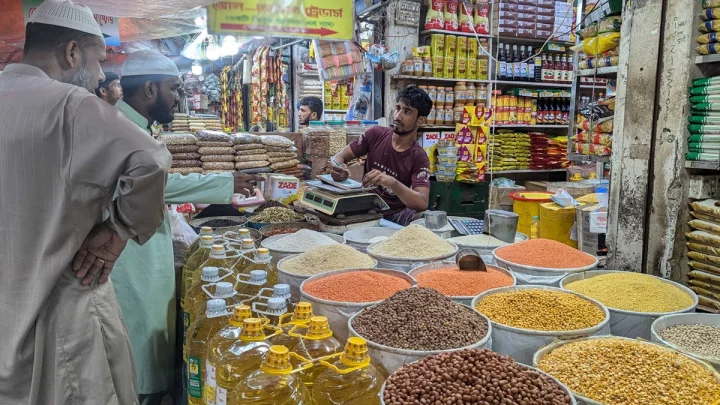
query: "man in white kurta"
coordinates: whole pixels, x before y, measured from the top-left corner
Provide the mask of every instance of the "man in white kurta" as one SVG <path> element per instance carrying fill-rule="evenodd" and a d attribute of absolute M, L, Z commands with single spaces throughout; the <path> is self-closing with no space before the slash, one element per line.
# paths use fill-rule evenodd
<path fill-rule="evenodd" d="M 171 157 L 165 148 L 148 136 L 120 112 L 90 92 L 104 79 L 100 66 L 105 57 L 105 46 L 102 34 L 89 9 L 62 0 L 38 6 L 27 25 L 24 63 L 7 66 L 0 79 L 0 261 L 0 405 L 75 405 L 136 404 L 137 396 L 130 344 L 112 283 L 103 282 L 127 239 L 142 244 L 151 238 L 161 224 L 164 216 L 164 188 Z M 93 268 L 81 282 L 83 270 L 73 272 L 73 259 L 79 251 L 78 258 L 93 261 Z M 99 280 L 93 280 L 93 271 L 104 270 Z M 103 222 L 103 211 L 109 212 L 109 218 Z"/>

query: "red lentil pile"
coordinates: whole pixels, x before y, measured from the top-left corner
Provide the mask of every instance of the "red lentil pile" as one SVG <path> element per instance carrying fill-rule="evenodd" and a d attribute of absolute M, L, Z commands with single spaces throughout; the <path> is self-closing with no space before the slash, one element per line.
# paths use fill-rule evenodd
<path fill-rule="evenodd" d="M 338 302 L 372 302 L 384 300 L 397 292 L 412 287 L 408 281 L 393 275 L 367 270 L 345 272 L 331 275 L 306 282 L 302 290 L 313 297 Z"/>
<path fill-rule="evenodd" d="M 473 296 L 494 288 L 503 287 L 512 285 L 512 277 L 496 269 L 491 266 L 487 266 L 487 272 L 471 271 L 462 271 L 454 266 L 427 271 L 415 276 L 419 286 L 435 289 L 447 296 Z"/>
<path fill-rule="evenodd" d="M 512 263 L 528 266 L 547 268 L 564 269 L 585 267 L 595 263 L 595 259 L 590 255 L 559 242 L 546 239 L 532 239 L 526 241 L 509 245 L 496 250 L 496 254 L 499 258 Z"/>

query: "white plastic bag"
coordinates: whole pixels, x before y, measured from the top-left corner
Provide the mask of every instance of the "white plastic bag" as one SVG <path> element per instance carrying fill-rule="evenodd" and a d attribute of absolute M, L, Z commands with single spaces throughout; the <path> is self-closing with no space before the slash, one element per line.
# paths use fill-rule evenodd
<path fill-rule="evenodd" d="M 177 212 L 177 208 L 174 204 L 169 210 L 170 225 L 172 230 L 173 240 L 185 243 L 189 246 L 197 240 L 198 235 L 181 214 Z"/>

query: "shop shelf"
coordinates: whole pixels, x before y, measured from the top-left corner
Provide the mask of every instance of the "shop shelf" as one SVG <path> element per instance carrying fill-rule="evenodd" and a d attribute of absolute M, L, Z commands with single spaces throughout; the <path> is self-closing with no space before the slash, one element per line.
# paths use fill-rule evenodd
<path fill-rule="evenodd" d="M 576 162 L 599 162 L 606 163 L 610 161 L 610 156 L 596 156 L 576 154 L 569 154 L 567 158 L 569 161 Z"/>
<path fill-rule="evenodd" d="M 500 129 L 517 129 L 515 128 L 524 129 L 567 129 L 569 125 L 539 124 L 535 125 L 517 124 L 511 124 L 509 125 L 497 125 L 491 126 L 491 128 Z"/>
<path fill-rule="evenodd" d="M 509 170 L 501 171 L 487 172 L 486 176 L 491 174 L 493 175 L 506 174 L 514 174 L 535 173 L 539 173 L 562 172 L 566 172 L 568 169 L 562 168 L 560 169 L 554 169 L 534 170 L 530 169 L 520 170 Z"/>
<path fill-rule="evenodd" d="M 452 31 L 437 29 L 431 29 L 429 30 L 424 30 L 420 32 L 420 36 L 425 36 L 433 34 L 442 34 L 459 36 L 468 37 L 475 37 L 476 35 L 475 33 L 471 33 Z M 482 38 L 494 38 L 494 36 L 487 34 L 477 34 L 477 37 Z"/>
<path fill-rule="evenodd" d="M 716 170 L 720 170 L 720 162 L 704 161 L 685 161 L 685 167 L 688 168 L 695 169 Z"/>
<path fill-rule="evenodd" d="M 584 69 L 576 71 L 576 76 L 613 76 L 617 75 L 618 70 L 618 66 L 608 66 L 610 67 L 605 67 L 590 69 Z"/>
<path fill-rule="evenodd" d="M 700 64 L 715 63 L 720 62 L 720 54 L 714 54 L 710 55 L 699 55 L 695 57 L 695 64 Z"/>
<path fill-rule="evenodd" d="M 512 43 L 533 44 L 544 44 L 547 40 L 547 38 L 543 39 L 544 38 L 529 38 L 519 37 L 499 36 L 499 41 L 503 43 L 508 42 Z M 555 40 L 551 40 L 547 43 L 552 43 L 567 46 L 573 46 L 576 44 L 570 42 Z"/>
<path fill-rule="evenodd" d="M 395 75 L 391 77 L 394 80 L 421 80 L 425 81 L 448 82 L 457 82 L 462 81 L 468 83 L 483 83 L 487 84 L 492 82 L 489 80 L 461 79 L 449 78 L 442 78 L 423 76 L 399 75 Z"/>
<path fill-rule="evenodd" d="M 510 81 L 494 80 L 493 82 L 499 87 L 505 87 L 509 86 L 521 88 L 571 88 L 573 84 L 558 83 L 536 82 Z"/>
<path fill-rule="evenodd" d="M 421 131 L 428 130 L 426 131 L 433 130 L 453 130 L 457 127 L 453 124 L 454 125 L 427 125 L 418 127 L 418 130 Z"/>
<path fill-rule="evenodd" d="M 324 109 L 323 112 L 328 113 L 347 113 L 347 110 L 345 109 Z"/>

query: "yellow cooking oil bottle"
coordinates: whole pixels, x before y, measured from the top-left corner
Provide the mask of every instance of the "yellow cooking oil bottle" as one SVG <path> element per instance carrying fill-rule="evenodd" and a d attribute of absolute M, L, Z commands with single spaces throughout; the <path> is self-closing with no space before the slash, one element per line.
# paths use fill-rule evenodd
<path fill-rule="evenodd" d="M 187 262 L 191 255 L 200 247 L 201 241 L 203 236 L 213 236 L 213 228 L 205 226 L 201 228 L 199 236 L 188 248 L 185 253 L 184 258 L 184 262 Z"/>
<path fill-rule="evenodd" d="M 213 235 L 204 235 L 200 237 L 200 244 L 198 248 L 185 262 L 182 272 L 181 298 L 184 298 L 188 288 L 193 284 L 186 280 L 192 280 L 194 273 L 203 267 L 202 265 L 206 262 L 212 252 L 213 242 Z"/>
<path fill-rule="evenodd" d="M 215 267 L 227 269 L 231 269 L 234 262 L 232 257 L 228 257 L 228 253 L 224 245 L 220 244 L 213 244 L 210 254 L 204 262 L 199 265 L 197 269 L 191 270 L 189 274 L 184 272 L 183 277 L 183 298 L 190 287 L 199 281 L 201 276 L 201 269 L 205 267 Z"/>
<path fill-rule="evenodd" d="M 246 318 L 243 322 L 239 338 L 224 350 L 217 352 L 217 357 L 213 358 L 216 376 L 216 404 L 221 405 L 228 404 L 235 395 L 236 387 L 251 373 L 259 368 L 263 357 L 270 347 L 269 338 L 281 333 L 280 329 L 268 325 L 264 320 L 257 318 Z M 266 331 L 270 332 L 269 336 Z"/>
<path fill-rule="evenodd" d="M 312 391 L 312 397 L 315 405 L 380 405 L 379 393 L 386 377 L 383 371 L 371 363 L 365 339 L 358 337 L 350 337 L 347 342 L 342 353 L 330 356 L 320 361 L 321 372 L 316 377 Z"/>
<path fill-rule="evenodd" d="M 241 255 L 239 260 L 235 264 L 232 270 L 236 274 L 250 274 L 244 272 L 244 268 L 251 262 L 248 260 L 253 258 L 256 247 L 253 240 L 250 238 L 242 239 L 238 252 Z"/>
<path fill-rule="evenodd" d="M 212 405 L 216 404 L 216 367 L 220 354 L 228 350 L 230 346 L 238 340 L 241 334 L 243 322 L 252 316 L 250 306 L 243 304 L 234 306 L 232 317 L 229 319 L 229 323 L 218 332 L 210 341 L 208 345 L 208 351 L 206 360 L 205 377 L 205 381 L 203 389 L 203 398 L 206 405 Z"/>
<path fill-rule="evenodd" d="M 256 301 L 261 291 L 269 286 L 269 283 L 267 277 L 267 272 L 263 270 L 254 270 L 247 274 L 237 274 L 236 279 L 235 288 L 241 296 L 245 296 L 249 306 L 252 302 Z"/>
<path fill-rule="evenodd" d="M 303 335 L 296 333 L 294 329 L 289 332 L 290 336 L 295 337 L 300 339 L 296 346 L 290 350 L 310 360 L 315 360 L 341 352 L 343 348 L 342 344 L 334 337 L 329 325 L 327 317 L 323 316 L 313 316 L 310 320 L 306 333 Z M 317 376 L 324 371 L 321 367 L 316 367 L 302 372 L 301 378 L 310 392 L 312 392 L 313 385 Z"/>
<path fill-rule="evenodd" d="M 222 299 L 212 299 L 207 302 L 205 315 L 193 322 L 188 330 L 186 344 L 187 361 L 186 359 L 188 373 L 187 377 L 188 405 L 203 405 L 203 374 L 205 370 L 205 362 L 207 357 L 208 345 L 210 341 L 221 329 L 227 325 L 230 313 L 228 312 L 226 301 Z"/>
<path fill-rule="evenodd" d="M 313 405 L 310 395 L 298 371 L 311 367 L 312 363 L 298 354 L 291 352 L 284 346 L 275 345 L 270 347 L 261 364 L 260 369 L 250 374 L 237 388 L 233 396 L 228 398 L 227 405 Z M 294 369 L 291 359 L 299 365 Z"/>
<path fill-rule="evenodd" d="M 256 270 L 262 270 L 267 272 L 269 285 L 275 285 L 278 281 L 278 276 L 277 269 L 271 264 L 272 257 L 271 257 L 267 248 L 259 248 L 250 256 L 244 256 L 245 263 L 242 267 L 242 269 L 235 268 L 236 274 L 250 274 L 251 271 Z"/>
<path fill-rule="evenodd" d="M 187 292 L 186 296 L 181 302 L 181 308 L 183 312 L 183 342 L 185 342 L 186 334 L 188 328 L 193 319 L 191 315 L 198 307 L 204 307 L 204 303 L 208 300 L 207 295 L 201 287 L 206 284 L 216 283 L 221 280 L 220 271 L 217 267 L 206 267 L 202 269 L 201 280 L 191 287 Z M 229 271 L 226 275 L 230 275 Z M 192 308 L 192 310 L 188 310 L 188 308 Z"/>
<path fill-rule="evenodd" d="M 295 329 L 297 333 L 304 333 L 313 315 L 312 304 L 309 302 L 298 302 L 293 313 L 286 313 L 280 317 L 280 324 L 278 325 L 282 330 L 282 334 L 272 338 L 271 343 L 275 345 L 279 345 L 292 348 L 299 342 L 300 338 L 288 335 L 291 330 Z"/>
<path fill-rule="evenodd" d="M 289 312 L 287 306 L 287 302 L 285 299 L 274 297 L 270 297 L 270 298 L 260 296 L 258 301 L 252 302 L 253 313 L 255 313 L 257 317 L 266 319 L 269 324 L 276 326 L 280 325 L 280 317 Z M 261 299 L 266 298 L 266 302 Z"/>

